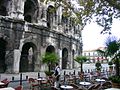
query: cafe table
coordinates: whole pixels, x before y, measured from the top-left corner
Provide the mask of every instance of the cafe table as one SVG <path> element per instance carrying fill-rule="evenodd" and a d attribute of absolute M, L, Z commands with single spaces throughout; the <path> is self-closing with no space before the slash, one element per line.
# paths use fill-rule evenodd
<path fill-rule="evenodd" d="M 96 79 L 96 81 L 101 82 L 105 82 L 105 80 L 103 79 Z"/>
<path fill-rule="evenodd" d="M 120 88 L 107 88 L 109 89 L 104 89 L 107 90 L 120 90 Z"/>
<path fill-rule="evenodd" d="M 41 77 L 36 80 L 38 81 L 45 81 L 47 79 L 45 77 Z"/>
<path fill-rule="evenodd" d="M 83 87 L 87 87 L 92 83 L 84 81 L 82 82 L 81 82 L 78 84 L 85 86 Z"/>
<path fill-rule="evenodd" d="M 96 79 L 97 82 L 100 82 L 101 85 L 103 81 L 104 82 L 106 81 L 104 79 Z"/>
<path fill-rule="evenodd" d="M 65 90 L 69 89 L 73 89 L 73 86 L 67 85 L 62 85 L 59 87 Z"/>
<path fill-rule="evenodd" d="M 86 82 L 82 81 L 84 82 L 80 82 L 80 85 L 84 85 L 87 86 L 91 84 L 90 82 Z"/>
<path fill-rule="evenodd" d="M 15 90 L 15 89 L 11 87 L 8 87 L 4 88 L 0 88 L 0 90 Z"/>
<path fill-rule="evenodd" d="M 0 85 L 4 85 L 4 83 L 2 82 L 0 82 Z"/>

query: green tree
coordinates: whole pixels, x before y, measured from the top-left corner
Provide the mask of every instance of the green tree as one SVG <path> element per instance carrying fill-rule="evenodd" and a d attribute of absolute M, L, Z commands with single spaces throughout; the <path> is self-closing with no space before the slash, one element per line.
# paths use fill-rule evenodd
<path fill-rule="evenodd" d="M 116 38 L 108 38 L 106 42 L 106 47 L 107 47 L 106 51 L 106 55 L 110 56 L 112 59 L 112 57 L 117 51 L 118 49 L 119 51 L 120 44 Z M 113 61 L 114 61 L 116 73 L 116 76 L 119 76 L 120 68 L 119 70 L 119 65 L 120 63 L 118 57 L 115 57 Z"/>
<path fill-rule="evenodd" d="M 87 61 L 89 59 L 85 56 L 78 56 L 75 58 L 75 62 L 76 61 L 80 64 L 81 70 L 82 73 L 83 71 L 83 63 Z"/>
<path fill-rule="evenodd" d="M 106 47 L 104 51 L 103 50 L 99 50 L 99 48 L 97 51 L 106 57 L 111 57 L 112 58 L 115 53 L 119 50 L 120 44 L 116 38 L 112 36 L 113 37 L 108 37 L 105 42 Z M 119 76 L 119 70 L 120 72 L 119 67 L 119 58 L 113 58 L 115 59 L 111 62 L 114 62 L 116 67 L 116 75 Z M 119 53 L 117 56 L 119 56 L 120 57 Z"/>
<path fill-rule="evenodd" d="M 49 73 L 51 70 L 51 66 L 55 64 L 55 63 L 59 61 L 59 59 L 56 53 L 50 53 L 49 52 L 45 53 L 42 57 L 42 62 L 48 65 L 48 69 Z"/>

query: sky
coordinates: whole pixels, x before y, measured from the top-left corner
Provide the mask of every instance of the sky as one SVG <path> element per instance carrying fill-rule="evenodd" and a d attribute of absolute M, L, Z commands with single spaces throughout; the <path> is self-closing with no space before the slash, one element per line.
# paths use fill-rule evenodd
<path fill-rule="evenodd" d="M 82 32 L 83 47 L 83 50 L 91 50 L 96 49 L 100 47 L 104 47 L 105 46 L 105 42 L 106 38 L 110 35 L 106 34 L 104 34 L 104 35 L 99 33 L 102 31 L 102 27 L 99 26 L 95 23 L 91 23 L 87 25 L 86 25 L 83 31 Z M 116 39 L 120 39 L 120 20 L 115 19 L 113 22 L 112 29 L 111 30 L 112 36 L 114 36 L 118 38 Z"/>

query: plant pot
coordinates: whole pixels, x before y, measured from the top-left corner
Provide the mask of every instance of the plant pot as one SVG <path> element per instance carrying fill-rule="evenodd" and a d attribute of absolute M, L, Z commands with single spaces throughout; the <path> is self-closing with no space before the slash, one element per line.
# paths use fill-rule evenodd
<path fill-rule="evenodd" d="M 51 72 L 48 71 L 45 71 L 46 76 L 52 76 L 54 72 L 49 71 Z"/>
<path fill-rule="evenodd" d="M 115 88 L 120 88 L 120 83 L 113 83 L 112 81 L 112 87 Z"/>

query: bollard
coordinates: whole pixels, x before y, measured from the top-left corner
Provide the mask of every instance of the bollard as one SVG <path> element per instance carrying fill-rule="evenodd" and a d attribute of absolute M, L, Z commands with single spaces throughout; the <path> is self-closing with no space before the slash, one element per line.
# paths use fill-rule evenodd
<path fill-rule="evenodd" d="M 26 80 L 28 80 L 28 76 L 26 76 Z"/>
<path fill-rule="evenodd" d="M 75 71 L 74 69 L 73 75 L 75 75 Z"/>
<path fill-rule="evenodd" d="M 22 85 L 22 72 L 20 75 L 20 85 Z"/>
<path fill-rule="evenodd" d="M 66 73 L 66 71 L 64 71 L 64 76 Z"/>
<path fill-rule="evenodd" d="M 14 77 L 12 77 L 12 81 L 14 81 Z"/>
<path fill-rule="evenodd" d="M 40 77 L 40 73 L 38 71 L 38 79 Z"/>

